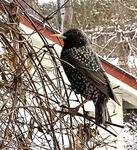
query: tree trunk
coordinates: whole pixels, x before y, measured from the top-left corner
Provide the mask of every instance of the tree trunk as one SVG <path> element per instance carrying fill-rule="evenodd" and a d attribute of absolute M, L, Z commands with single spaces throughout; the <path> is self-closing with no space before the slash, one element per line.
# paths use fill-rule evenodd
<path fill-rule="evenodd" d="M 57 29 L 62 32 L 63 32 L 64 18 L 64 9 L 62 8 L 61 10 L 60 8 L 64 2 L 64 0 L 57 0 L 57 9 L 59 9 L 57 15 Z"/>
<path fill-rule="evenodd" d="M 64 25 L 64 31 L 69 29 L 70 27 L 71 29 L 73 15 L 73 11 L 72 2 L 74 1 L 70 0 L 69 0 L 67 4 L 65 6 L 65 12 Z"/>

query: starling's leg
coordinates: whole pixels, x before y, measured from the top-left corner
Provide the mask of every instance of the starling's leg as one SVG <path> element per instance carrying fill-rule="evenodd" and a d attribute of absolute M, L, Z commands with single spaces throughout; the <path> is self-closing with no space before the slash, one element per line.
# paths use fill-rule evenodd
<path fill-rule="evenodd" d="M 73 108 L 70 108 L 69 111 L 71 114 L 73 116 L 77 114 L 81 106 L 83 106 L 88 100 L 89 102 L 89 98 L 86 98 L 82 103 L 77 106 Z"/>

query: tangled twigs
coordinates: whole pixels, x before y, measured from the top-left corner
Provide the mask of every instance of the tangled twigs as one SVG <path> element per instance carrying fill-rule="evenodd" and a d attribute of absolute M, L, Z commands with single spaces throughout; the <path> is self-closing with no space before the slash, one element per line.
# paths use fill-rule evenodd
<path fill-rule="evenodd" d="M 30 17 L 21 4 L 14 0 L 14 2 L 7 5 L 0 1 L 2 4 L 0 7 L 0 55 L 0 126 L 0 149 L 32 149 L 30 148 L 38 149 L 59 150 L 94 149 L 98 147 L 105 147 L 109 146 L 111 141 L 111 145 L 116 140 L 110 140 L 111 135 L 107 136 L 100 133 L 102 130 L 97 130 L 93 118 L 83 115 L 78 112 L 74 116 L 66 112 L 71 109 L 71 101 L 78 104 L 85 112 L 84 106 L 80 104 L 83 100 L 73 93 L 65 82 L 63 76 L 58 54 L 53 44 L 52 46 L 43 35 L 41 29 L 35 24 L 34 20 Z M 33 42 L 33 34 L 26 34 L 21 28 L 19 19 L 21 14 L 30 24 L 39 38 L 38 44 Z M 67 111 L 63 111 L 61 105 L 66 105 Z M 53 15 L 55 12 L 51 12 Z"/>

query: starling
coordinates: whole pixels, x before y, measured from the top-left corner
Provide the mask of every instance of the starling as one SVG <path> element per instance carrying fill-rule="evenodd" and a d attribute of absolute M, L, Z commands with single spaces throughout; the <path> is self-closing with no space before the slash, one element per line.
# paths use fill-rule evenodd
<path fill-rule="evenodd" d="M 105 124 L 106 121 L 109 121 L 110 118 L 108 113 L 107 104 L 109 98 L 110 98 L 119 104 L 119 103 L 114 94 L 107 76 L 102 66 L 98 57 L 95 52 L 93 52 L 87 38 L 86 34 L 82 31 L 78 29 L 71 29 L 69 30 L 63 34 L 63 38 L 64 44 L 61 54 L 61 63 L 67 76 L 69 81 L 70 81 L 72 90 L 81 95 L 87 99 L 93 101 L 95 106 L 95 120 L 97 124 Z"/>

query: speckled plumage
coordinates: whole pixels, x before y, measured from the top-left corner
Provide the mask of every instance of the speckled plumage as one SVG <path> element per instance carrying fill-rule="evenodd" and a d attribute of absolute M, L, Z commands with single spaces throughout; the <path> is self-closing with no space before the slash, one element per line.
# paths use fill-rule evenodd
<path fill-rule="evenodd" d="M 118 102 L 113 92 L 108 79 L 103 69 L 97 56 L 92 50 L 88 42 L 86 35 L 80 30 L 76 29 L 72 29 L 63 34 L 65 38 L 64 41 L 64 46 L 61 53 L 61 62 L 65 72 L 71 84 L 72 89 L 77 93 L 80 94 L 86 98 L 90 98 L 88 99 L 93 101 L 95 105 L 95 118 L 97 123 L 101 124 L 101 123 L 105 124 L 105 121 L 108 120 L 108 113 L 107 109 L 106 104 L 109 98 L 109 97 L 118 103 Z"/>

